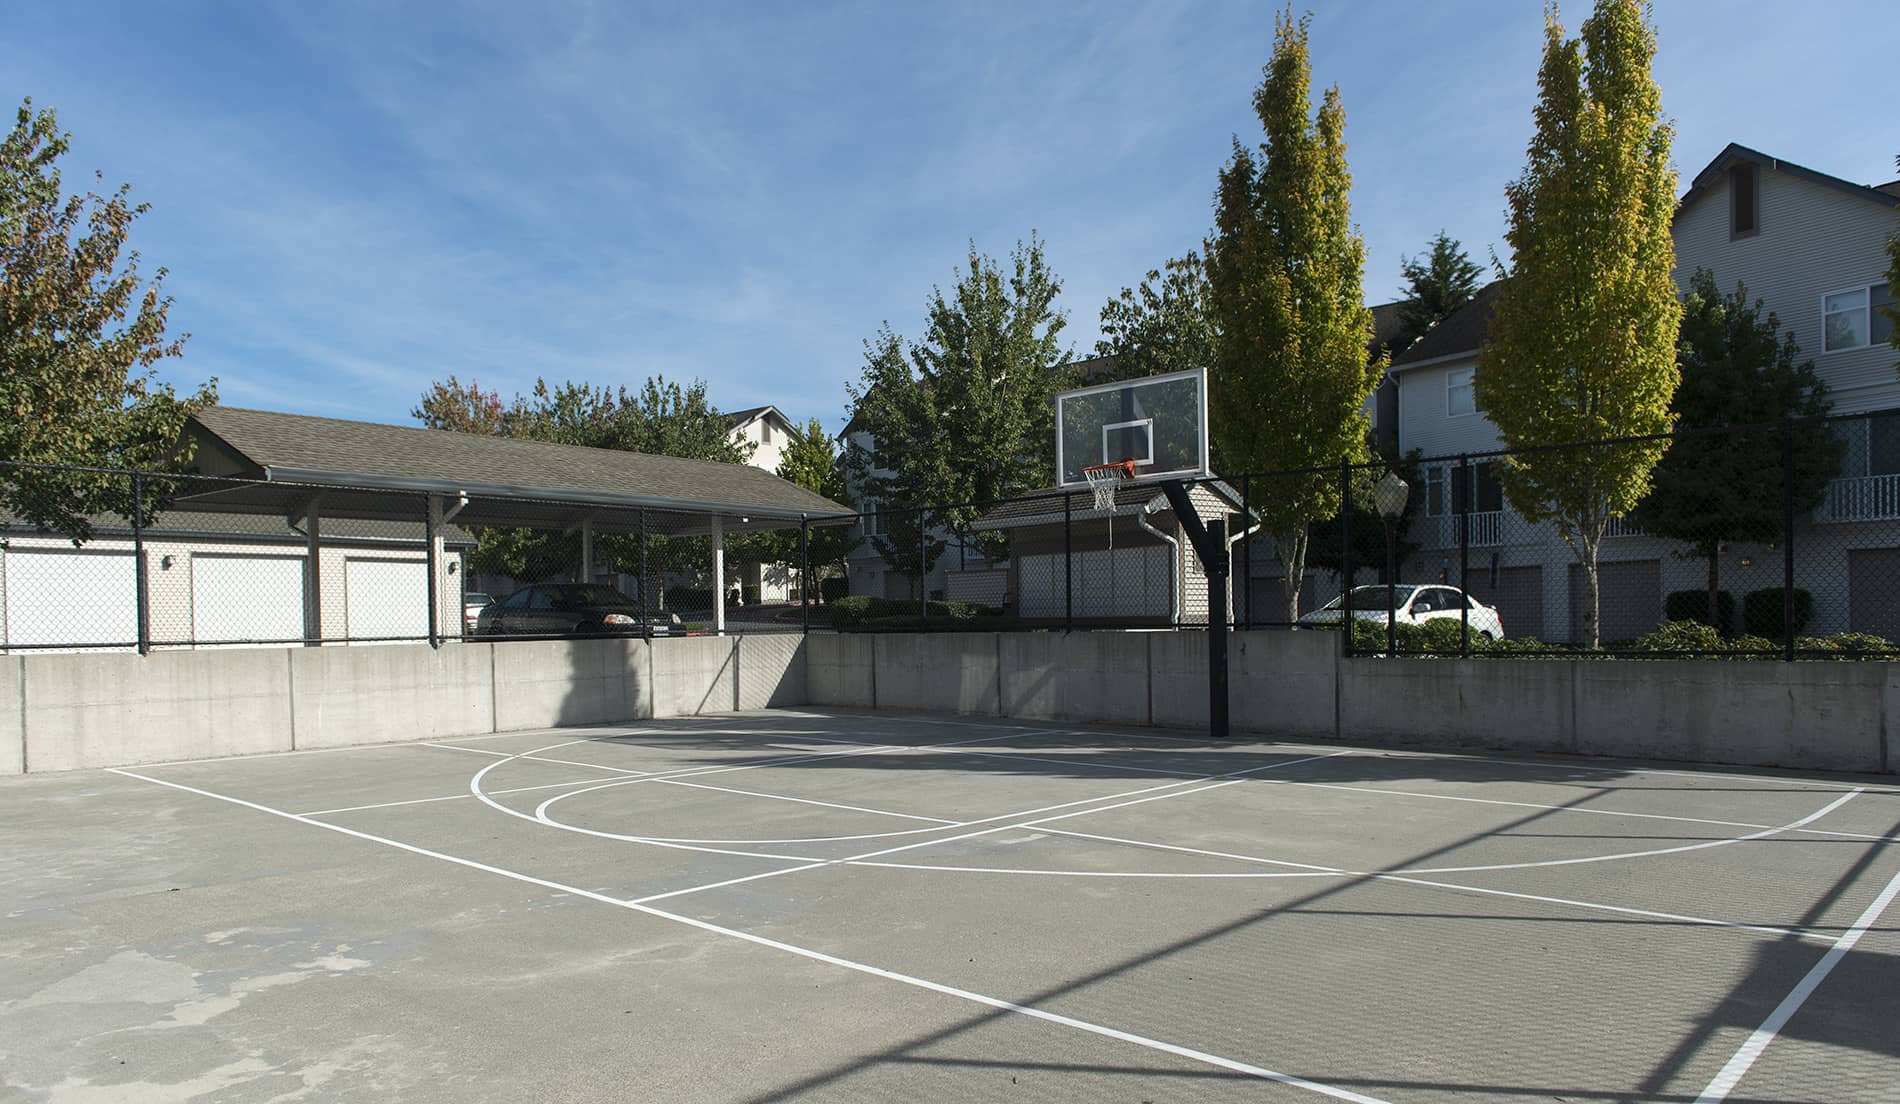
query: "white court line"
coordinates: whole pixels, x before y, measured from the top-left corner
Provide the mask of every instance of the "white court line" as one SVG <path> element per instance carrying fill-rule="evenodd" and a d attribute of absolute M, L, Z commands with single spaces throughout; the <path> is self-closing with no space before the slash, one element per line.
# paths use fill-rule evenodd
<path fill-rule="evenodd" d="M 1832 836 L 1874 842 L 1900 842 L 1900 836 L 1891 836 L 1724 820 L 1541 803 L 1389 789 L 1358 785 L 1267 779 L 1271 784 L 1434 800 L 1533 809 L 1556 812 L 1685 823 L 1719 827 L 1792 830 L 1808 834 Z M 1861 787 L 1846 791 L 1850 797 L 1865 792 Z"/>
<path fill-rule="evenodd" d="M 249 801 L 117 768 L 108 768 L 114 773 L 209 798 L 398 850 L 579 897 L 860 973 L 1179 1057 L 1229 1071 L 1310 1091 L 1354 1104 L 1390 1104 L 1378 1098 L 1190 1048 L 847 959 L 633 902 L 619 900 L 596 892 L 326 822 Z"/>
<path fill-rule="evenodd" d="M 466 800 L 472 796 L 465 792 L 451 795 L 403 800 L 380 803 L 311 811 L 298 814 L 311 817 L 350 812 L 374 810 L 422 804 L 461 800 Z M 598 782 L 618 780 L 613 778 L 595 778 L 510 788 L 491 792 L 497 795 L 502 795 L 593 784 Z"/>
<path fill-rule="evenodd" d="M 811 862 L 803 865 L 729 879 L 714 883 L 637 898 L 634 902 L 639 904 L 841 864 L 854 864 L 884 856 L 1052 822 L 1177 797 L 1201 793 L 1246 781 L 1245 775 L 1351 753 L 1343 751 L 1284 761 L 1221 775 L 1211 775 L 1192 781 L 1168 783 L 1116 795 L 1066 803 L 1070 806 L 1110 801 L 1114 803 L 1043 818 L 994 826 L 976 831 L 922 841 L 841 858 Z M 967 822 L 963 826 L 1030 814 L 1020 813 Z M 1202 781 L 1214 783 L 1192 789 L 1185 788 Z M 1132 800 L 1115 800 L 1126 796 Z"/>
<path fill-rule="evenodd" d="M 502 759 L 525 760 L 608 771 L 623 776 L 645 777 L 663 773 L 665 771 L 642 771 L 599 764 L 559 759 L 533 754 L 514 754 L 483 749 L 463 747 L 453 744 L 434 742 L 427 742 L 420 746 L 485 755 Z M 568 740 L 556 746 L 573 746 L 577 744 L 595 742 L 591 739 Z"/>
<path fill-rule="evenodd" d="M 866 813 L 905 819 L 931 822 L 941 825 L 952 825 L 960 823 L 949 819 L 912 814 L 770 793 L 709 785 L 672 778 L 656 778 L 652 780 L 662 784 L 817 806 L 839 810 Z M 511 791 L 490 791 L 496 793 L 503 793 Z"/>
<path fill-rule="evenodd" d="M 1255 856 L 1050 828 L 1051 833 L 1120 844 L 1279 866 L 1289 866 L 1320 875 L 1337 875 L 1381 880 L 1600 911 L 1711 926 L 1779 936 L 1831 941 L 1834 937 L 1829 934 L 1736 922 L 1504 890 L 1442 882 L 1389 873 L 1350 870 Z"/>
<path fill-rule="evenodd" d="M 1704 1089 L 1695 1104 L 1718 1104 L 1725 1100 L 1780 1031 L 1866 932 L 1875 924 L 1900 891 L 1900 874 L 1896 874 L 1868 907 L 1795 986 L 1751 1035 Z"/>

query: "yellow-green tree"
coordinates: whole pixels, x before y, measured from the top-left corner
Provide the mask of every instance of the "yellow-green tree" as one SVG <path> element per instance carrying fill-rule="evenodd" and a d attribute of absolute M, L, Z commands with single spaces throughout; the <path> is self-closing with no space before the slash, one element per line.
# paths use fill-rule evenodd
<path fill-rule="evenodd" d="M 1311 523 L 1333 517 L 1340 507 L 1339 462 L 1365 459 L 1368 422 L 1363 406 L 1384 372 L 1385 358 L 1367 363 L 1372 317 L 1363 303 L 1364 242 L 1351 223 L 1344 112 L 1337 86 L 1326 90 L 1315 118 L 1310 104 L 1309 17 L 1294 18 L 1290 10 L 1276 17 L 1276 44 L 1252 103 L 1266 135 L 1255 150 L 1236 140 L 1217 187 L 1214 237 L 1205 243 L 1208 309 L 1214 328 L 1214 362 L 1209 381 L 1211 435 L 1215 464 L 1226 473 L 1325 469 L 1256 483 L 1255 505 L 1286 569 L 1286 621 L 1296 621 Z"/>
<path fill-rule="evenodd" d="M 1644 498 L 1666 440 L 1582 448 L 1540 447 L 1665 433 L 1672 425 L 1671 401 L 1679 379 L 1675 351 L 1681 308 L 1671 276 L 1674 260 L 1670 226 L 1677 177 L 1669 161 L 1673 127 L 1663 116 L 1651 66 L 1657 40 L 1638 0 L 1600 0 L 1577 39 L 1567 39 L 1553 8 L 1549 14 L 1527 167 L 1507 189 L 1512 270 L 1475 372 L 1475 397 L 1508 448 L 1519 451 L 1499 466 L 1498 477 L 1511 503 L 1529 522 L 1551 521 L 1582 567 L 1584 643 L 1599 646 L 1598 550 L 1606 525 Z"/>
<path fill-rule="evenodd" d="M 172 471 L 184 421 L 197 410 L 216 401 L 215 380 L 182 399 L 155 374 L 158 362 L 181 353 L 185 338 L 166 338 L 170 298 L 162 293 L 165 269 L 142 275 L 139 253 L 125 249 L 131 226 L 147 207 L 130 201 L 129 185 L 107 194 L 64 192 L 58 163 L 71 144 L 51 110 L 35 111 L 29 99 L 19 106 L 14 127 L 0 139 L 0 462 Z M 93 535 L 89 514 L 133 515 L 138 509 L 131 480 L 108 472 L 17 468 L 0 473 L 0 510 L 81 542 Z M 148 522 L 165 485 L 148 483 L 142 509 Z"/>
<path fill-rule="evenodd" d="M 1887 241 L 1887 249 L 1890 259 L 1890 267 L 1887 272 L 1887 278 L 1894 302 L 1883 308 L 1892 324 L 1889 338 L 1890 342 L 1896 349 L 1900 349 L 1900 229 L 1896 231 Z M 1900 157 L 1896 157 L 1896 167 L 1900 169 Z"/>

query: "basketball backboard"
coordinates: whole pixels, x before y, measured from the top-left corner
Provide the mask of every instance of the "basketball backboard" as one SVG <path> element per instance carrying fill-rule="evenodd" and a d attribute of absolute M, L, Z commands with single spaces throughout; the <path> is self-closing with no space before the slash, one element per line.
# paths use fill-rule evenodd
<path fill-rule="evenodd" d="M 1127 460 L 1134 462 L 1136 480 L 1201 477 L 1209 474 L 1205 373 L 1198 369 L 1091 386 L 1058 394 L 1056 401 L 1057 463 L 1060 486 L 1087 485 L 1084 468 Z"/>

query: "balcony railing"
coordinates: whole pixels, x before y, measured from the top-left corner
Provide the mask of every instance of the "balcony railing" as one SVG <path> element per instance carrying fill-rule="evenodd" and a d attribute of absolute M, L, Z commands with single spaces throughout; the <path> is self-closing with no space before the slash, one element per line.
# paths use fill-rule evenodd
<path fill-rule="evenodd" d="M 1814 513 L 1817 522 L 1845 522 L 1900 519 L 1900 473 L 1835 479 L 1827 484 L 1821 504 Z"/>
<path fill-rule="evenodd" d="M 1647 535 L 1625 517 L 1613 517 L 1607 523 L 1603 534 L 1605 538 L 1634 537 Z"/>

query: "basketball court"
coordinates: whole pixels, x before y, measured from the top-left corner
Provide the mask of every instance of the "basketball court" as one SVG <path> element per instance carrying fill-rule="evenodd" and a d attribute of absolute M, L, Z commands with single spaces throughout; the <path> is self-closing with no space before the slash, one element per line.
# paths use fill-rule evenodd
<path fill-rule="evenodd" d="M 49 775 L 0 782 L 5 955 L 0 960 L 0 1098 L 25 1101 L 560 1100 L 1587 1101 L 1893 1101 L 1900 1078 L 1900 797 L 1890 780 L 1665 768 L 1592 760 L 1435 754 L 897 715 L 794 710 Z"/>

